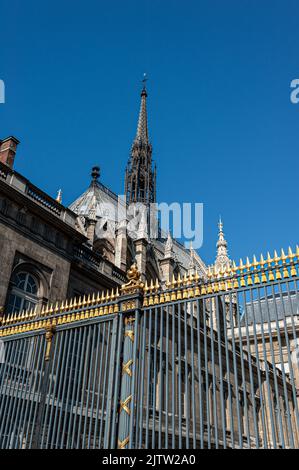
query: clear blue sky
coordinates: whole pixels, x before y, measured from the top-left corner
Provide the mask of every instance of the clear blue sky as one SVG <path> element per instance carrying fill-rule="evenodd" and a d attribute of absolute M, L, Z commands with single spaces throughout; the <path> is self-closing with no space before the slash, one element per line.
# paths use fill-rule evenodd
<path fill-rule="evenodd" d="M 0 8 L 1 22 L 0 78 L 6 83 L 6 105 L 0 105 L 0 138 L 12 134 L 21 140 L 15 165 L 16 169 L 53 196 L 61 186 L 65 205 L 73 201 L 88 185 L 91 165 L 101 165 L 102 182 L 122 194 L 124 170 L 135 131 L 139 106 L 140 80 L 144 71 L 148 72 L 148 104 L 150 133 L 158 169 L 158 198 L 163 201 L 204 202 L 204 244 L 199 254 L 209 263 L 214 259 L 218 216 L 222 215 L 231 255 L 234 259 L 296 244 L 298 240 L 298 206 L 299 106 L 290 103 L 290 80 L 299 77 L 299 2 L 289 0 L 186 0 L 62 0 L 58 1 L 2 0 Z"/>

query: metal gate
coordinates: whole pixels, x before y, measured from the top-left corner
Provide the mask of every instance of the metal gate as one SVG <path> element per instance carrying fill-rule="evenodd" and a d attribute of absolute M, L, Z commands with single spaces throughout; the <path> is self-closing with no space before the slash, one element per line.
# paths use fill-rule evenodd
<path fill-rule="evenodd" d="M 158 449 L 233 448 L 299 448 L 299 355 L 298 351 L 299 317 L 298 276 L 299 248 L 295 253 L 281 254 L 232 267 L 222 273 L 210 269 L 204 281 L 194 272 L 175 278 L 162 288 L 157 282 L 143 285 L 135 265 L 128 272 L 129 282 L 122 287 L 121 293 L 114 292 L 48 306 L 39 314 L 28 312 L 3 318 L 0 335 L 4 345 L 5 358 L 0 367 L 0 448 L 135 448 Z"/>

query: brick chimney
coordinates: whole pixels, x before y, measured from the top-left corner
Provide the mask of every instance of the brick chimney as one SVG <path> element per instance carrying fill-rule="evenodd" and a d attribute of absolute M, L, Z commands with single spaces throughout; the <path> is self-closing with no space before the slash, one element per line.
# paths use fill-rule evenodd
<path fill-rule="evenodd" d="M 0 141 L 0 162 L 1 162 L 7 165 L 12 168 L 13 168 L 16 152 L 17 146 L 19 142 L 15 137 L 11 136 L 1 140 Z"/>

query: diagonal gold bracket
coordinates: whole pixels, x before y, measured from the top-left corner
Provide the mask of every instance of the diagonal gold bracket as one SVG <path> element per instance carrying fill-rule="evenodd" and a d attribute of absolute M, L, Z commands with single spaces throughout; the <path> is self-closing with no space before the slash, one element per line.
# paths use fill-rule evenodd
<path fill-rule="evenodd" d="M 129 442 L 130 438 L 129 436 L 127 437 L 122 441 L 118 440 L 118 448 L 120 449 L 124 449 Z"/>
<path fill-rule="evenodd" d="M 134 342 L 134 331 L 132 330 L 126 330 L 125 332 L 125 336 L 129 337 L 132 342 Z"/>
<path fill-rule="evenodd" d="M 130 414 L 130 410 L 128 406 L 127 406 L 130 402 L 132 398 L 132 395 L 131 395 L 127 397 L 125 401 L 120 401 L 120 406 L 121 410 L 120 411 L 123 409 L 129 416 Z"/>
<path fill-rule="evenodd" d="M 131 359 L 126 362 L 128 363 L 123 364 L 122 368 L 122 372 L 123 374 L 126 373 L 131 377 L 132 377 L 132 372 L 130 368 L 130 367 L 133 363 L 133 360 Z"/>

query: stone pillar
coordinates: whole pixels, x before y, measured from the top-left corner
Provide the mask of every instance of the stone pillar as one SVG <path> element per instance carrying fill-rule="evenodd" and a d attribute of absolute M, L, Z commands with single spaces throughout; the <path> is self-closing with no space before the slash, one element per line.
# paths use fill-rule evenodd
<path fill-rule="evenodd" d="M 160 261 L 160 265 L 164 282 L 170 282 L 172 281 L 172 277 L 174 272 L 175 262 L 173 258 L 164 258 L 164 259 Z"/>
<path fill-rule="evenodd" d="M 142 238 L 134 241 L 135 249 L 135 256 L 138 270 L 140 273 L 143 280 L 145 280 L 146 272 L 147 251 L 148 242 L 146 238 Z"/>
<path fill-rule="evenodd" d="M 126 271 L 127 267 L 126 265 L 127 261 L 127 240 L 126 227 L 122 226 L 118 228 L 116 236 L 115 251 L 115 264 L 116 266 L 124 271 Z"/>
<path fill-rule="evenodd" d="M 93 245 L 94 242 L 95 232 L 96 221 L 91 219 L 89 221 L 88 219 L 87 232 L 87 237 L 89 240 L 91 245 Z"/>
<path fill-rule="evenodd" d="M 173 241 L 171 236 L 169 232 L 168 234 L 167 241 L 166 240 L 165 247 L 164 258 L 160 261 L 160 265 L 164 282 L 171 282 L 173 276 L 175 264 L 175 256 L 173 250 Z"/>

